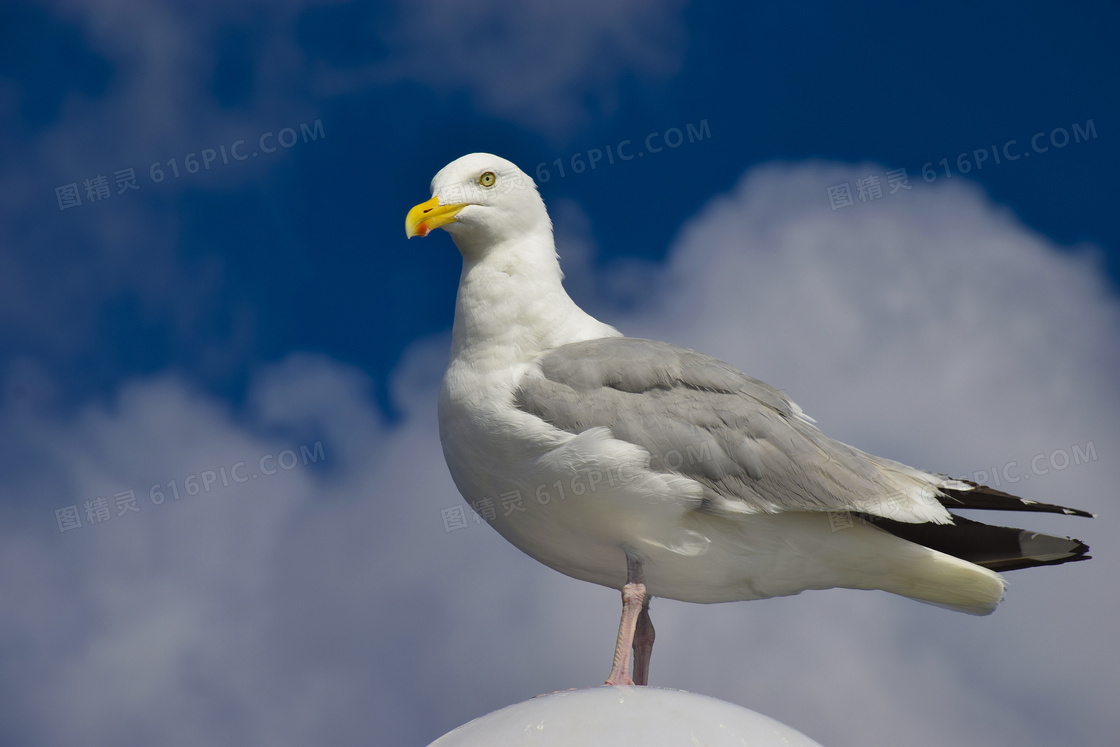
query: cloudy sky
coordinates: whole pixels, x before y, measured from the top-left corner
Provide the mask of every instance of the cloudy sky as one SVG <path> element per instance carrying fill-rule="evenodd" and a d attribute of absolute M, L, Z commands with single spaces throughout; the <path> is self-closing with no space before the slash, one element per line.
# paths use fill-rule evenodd
<path fill-rule="evenodd" d="M 1116 645 L 1120 460 L 1120 221 L 1116 220 L 1120 158 L 1120 12 L 1115 3 L 1019 4 L 854 7 L 820 3 L 688 6 L 675 1 L 336 3 L 114 3 L 62 0 L 0 7 L 0 690 L 0 744 L 240 745 L 423 744 L 474 717 L 547 691 L 599 684 L 608 673 L 619 609 L 618 592 L 572 580 L 534 562 L 467 515 L 442 462 L 434 404 L 448 349 L 459 256 L 444 233 L 406 243 L 402 220 L 442 165 L 470 151 L 492 151 L 519 163 L 537 182 L 553 217 L 569 291 L 586 309 L 631 335 L 665 339 L 721 357 L 788 392 L 829 434 L 883 456 L 1097 512 L 1097 520 L 1003 515 L 994 520 L 1084 538 L 1094 549 L 1092 562 L 1010 573 L 1007 600 L 991 618 L 973 618 L 874 592 L 830 591 L 762 602 L 699 606 L 658 599 L 651 684 L 701 692 L 766 713 L 829 745 L 1105 745 L 1119 732 L 1120 655 Z"/>

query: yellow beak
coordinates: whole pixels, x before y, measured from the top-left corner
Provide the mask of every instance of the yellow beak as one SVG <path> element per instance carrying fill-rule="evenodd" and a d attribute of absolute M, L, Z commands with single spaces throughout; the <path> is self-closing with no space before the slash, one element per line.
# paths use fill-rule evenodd
<path fill-rule="evenodd" d="M 405 223 L 406 237 L 411 238 L 415 236 L 425 237 L 432 231 L 456 220 L 456 215 L 467 205 L 463 204 L 456 204 L 440 205 L 438 196 L 415 206 L 407 214 Z"/>

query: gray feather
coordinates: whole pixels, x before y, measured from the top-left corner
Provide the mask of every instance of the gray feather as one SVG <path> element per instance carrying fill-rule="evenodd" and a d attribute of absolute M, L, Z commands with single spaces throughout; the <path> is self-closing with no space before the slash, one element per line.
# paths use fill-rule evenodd
<path fill-rule="evenodd" d="M 615 438 L 641 446 L 651 454 L 651 470 L 676 473 L 699 481 L 706 489 L 708 507 L 729 502 L 740 510 L 771 512 L 795 510 L 857 511 L 914 521 L 906 516 L 921 501 L 920 492 L 931 482 L 915 481 L 916 470 L 871 456 L 823 435 L 780 390 L 747 376 L 720 360 L 667 343 L 629 338 L 607 338 L 563 345 L 544 354 L 538 361 L 539 373 L 525 376 L 514 396 L 516 406 L 573 435 L 594 427 L 609 427 Z"/>

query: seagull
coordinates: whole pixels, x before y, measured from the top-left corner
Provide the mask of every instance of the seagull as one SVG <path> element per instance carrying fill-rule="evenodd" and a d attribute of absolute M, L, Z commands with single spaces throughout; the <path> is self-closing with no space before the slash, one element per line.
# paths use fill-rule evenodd
<path fill-rule="evenodd" d="M 754 600 L 835 587 L 884 591 L 968 614 L 989 615 L 1004 597 L 1003 571 L 1089 559 L 1082 541 L 982 523 L 950 513 L 949 509 L 1015 510 L 1093 516 L 1083 511 L 1022 499 L 983 485 L 879 458 L 827 437 L 786 394 L 708 355 L 663 342 L 630 338 L 581 310 L 565 291 L 549 214 L 533 180 L 509 160 L 476 152 L 451 162 L 432 179 L 430 199 L 412 208 L 405 217 L 407 238 L 445 229 L 462 255 L 449 362 L 438 399 L 441 444 L 451 476 L 468 504 L 506 539 L 532 558 L 571 577 L 622 591 L 623 607 L 608 685 L 646 685 L 655 633 L 648 610 L 652 596 L 698 603 Z"/>

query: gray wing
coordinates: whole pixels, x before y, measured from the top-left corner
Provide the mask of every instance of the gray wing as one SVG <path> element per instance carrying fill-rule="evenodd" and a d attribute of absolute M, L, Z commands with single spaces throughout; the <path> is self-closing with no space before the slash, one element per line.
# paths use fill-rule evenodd
<path fill-rule="evenodd" d="M 615 438 L 638 445 L 650 453 L 650 469 L 690 477 L 704 486 L 705 510 L 773 513 L 785 511 L 856 511 L 907 522 L 922 521 L 947 522 L 951 518 L 938 501 L 939 485 L 957 485 L 954 481 L 867 454 L 823 435 L 791 400 L 774 387 L 747 376 L 720 360 L 663 342 L 618 337 L 571 343 L 546 352 L 520 383 L 514 397 L 515 406 L 573 435 L 595 427 L 608 427 Z"/>

